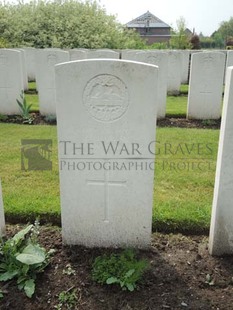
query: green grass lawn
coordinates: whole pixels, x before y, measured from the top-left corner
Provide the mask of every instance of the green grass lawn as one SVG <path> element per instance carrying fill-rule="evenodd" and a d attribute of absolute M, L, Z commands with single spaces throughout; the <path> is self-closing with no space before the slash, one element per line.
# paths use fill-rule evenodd
<path fill-rule="evenodd" d="M 153 228 L 165 231 L 204 231 L 208 229 L 209 225 L 214 183 L 215 167 L 219 130 L 168 128 L 157 128 L 157 150 L 158 154 L 156 160 L 154 195 Z M 38 214 L 44 222 L 59 222 L 60 218 L 59 180 L 58 169 L 56 126 L 39 126 L 4 124 L 0 122 L 0 176 L 2 180 L 4 203 L 7 219 L 17 222 L 24 221 L 33 221 Z M 53 139 L 53 154 L 52 152 L 53 171 L 21 171 L 21 139 Z M 205 146 L 206 144 L 210 144 L 211 154 Z M 194 166 L 191 168 L 183 168 L 189 164 Z M 196 168 L 199 163 L 201 169 Z"/>
<path fill-rule="evenodd" d="M 188 94 L 189 85 L 187 84 L 182 84 L 180 88 L 180 92 L 183 94 Z"/>
<path fill-rule="evenodd" d="M 27 104 L 32 104 L 30 111 L 39 111 L 39 104 L 38 95 L 34 94 L 36 95 L 32 94 L 25 94 L 25 96 Z"/>
<path fill-rule="evenodd" d="M 219 130 L 194 129 L 178 128 L 159 128 L 157 132 L 157 139 L 160 152 L 157 156 L 155 174 L 154 201 L 153 220 L 154 230 L 159 228 L 161 230 L 173 231 L 177 229 L 179 231 L 207 231 L 209 226 L 213 193 L 217 152 L 218 144 Z"/>
<path fill-rule="evenodd" d="M 36 82 L 29 82 L 28 85 L 29 86 L 29 90 L 35 90 L 36 88 Z"/>
<path fill-rule="evenodd" d="M 186 117 L 187 109 L 187 96 L 169 96 L 167 97 L 166 112 L 166 116 L 169 117 Z"/>

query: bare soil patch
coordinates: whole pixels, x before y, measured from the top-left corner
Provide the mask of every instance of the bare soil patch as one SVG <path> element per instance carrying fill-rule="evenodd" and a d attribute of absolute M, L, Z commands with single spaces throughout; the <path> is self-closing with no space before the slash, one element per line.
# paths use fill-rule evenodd
<path fill-rule="evenodd" d="M 220 129 L 221 119 L 215 120 L 189 120 L 185 118 L 165 117 L 167 118 L 162 119 L 158 119 L 157 122 L 158 127 L 170 127 L 191 128 L 215 129 Z M 30 114 L 32 120 L 34 121 L 30 124 L 33 125 L 56 125 L 56 121 L 55 117 L 45 116 L 42 115 L 38 112 L 34 112 Z M 24 124 L 28 124 L 28 122 L 23 119 L 22 116 L 18 115 L 10 115 L 0 118 L 0 122 L 9 123 Z"/>
<path fill-rule="evenodd" d="M 124 291 L 113 285 L 106 285 L 102 286 L 92 281 L 91 268 L 93 260 L 98 256 L 105 253 L 111 253 L 119 251 L 115 249 L 89 249 L 78 246 L 66 247 L 62 245 L 60 228 L 48 226 L 41 226 L 40 243 L 48 249 L 54 248 L 56 252 L 50 264 L 44 272 L 38 276 L 36 290 L 32 299 L 27 298 L 24 293 L 19 291 L 15 282 L 0 283 L 1 289 L 5 292 L 5 296 L 0 302 L 0 310 L 30 310 L 34 309 L 38 310 L 53 309 L 58 303 L 58 295 L 63 291 L 76 290 L 77 300 L 76 306 L 70 309 L 90 310 L 124 310 L 195 309 L 233 310 L 233 256 L 219 258 L 210 256 L 207 249 L 208 240 L 207 236 L 198 236 L 168 235 L 156 233 L 152 236 L 151 248 L 146 251 L 138 251 L 138 257 L 147 259 L 150 263 L 151 268 L 145 273 L 142 282 L 138 285 L 138 289 L 132 292 Z M 20 225 L 7 225 L 7 235 L 9 236 L 18 231 Z M 69 263 L 75 271 L 76 275 L 67 275 L 62 272 Z M 61 309 L 68 309 L 66 306 Z"/>
<path fill-rule="evenodd" d="M 172 127 L 189 128 L 193 128 L 212 129 L 220 129 L 221 119 L 215 120 L 191 120 L 184 118 L 173 118 L 175 117 L 171 118 L 160 119 L 157 121 L 157 125 L 160 127 Z"/>

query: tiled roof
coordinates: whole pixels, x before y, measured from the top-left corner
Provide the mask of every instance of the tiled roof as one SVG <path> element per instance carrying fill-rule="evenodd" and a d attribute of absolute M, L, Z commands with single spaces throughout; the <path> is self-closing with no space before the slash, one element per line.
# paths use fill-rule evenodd
<path fill-rule="evenodd" d="M 131 28 L 170 28 L 170 26 L 169 25 L 165 23 L 154 15 L 148 11 L 142 15 L 138 17 L 126 24 L 126 27 Z"/>

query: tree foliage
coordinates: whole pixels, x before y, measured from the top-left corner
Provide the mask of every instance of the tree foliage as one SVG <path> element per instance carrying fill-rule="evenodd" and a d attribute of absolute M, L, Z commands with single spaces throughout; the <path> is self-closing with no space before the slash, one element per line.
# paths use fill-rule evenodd
<path fill-rule="evenodd" d="M 229 45 L 229 42 L 231 42 L 231 38 L 233 38 L 233 17 L 231 17 L 229 21 L 223 21 L 217 31 L 214 32 L 211 36 L 212 43 L 212 47 L 219 48 L 223 48 Z M 206 43 L 205 41 L 204 43 Z"/>
<path fill-rule="evenodd" d="M 190 40 L 191 46 L 192 44 L 192 49 L 195 50 L 200 49 L 201 47 L 200 43 L 200 39 L 198 35 L 196 34 L 192 35 L 192 36 Z"/>
<path fill-rule="evenodd" d="M 189 41 L 190 40 L 189 37 L 186 32 L 186 23 L 184 18 L 182 17 L 181 17 L 176 21 L 177 27 L 177 29 L 172 31 L 172 36 L 170 40 L 170 47 L 176 49 L 187 49 L 191 48 L 191 45 Z"/>
<path fill-rule="evenodd" d="M 115 16 L 107 15 L 105 9 L 100 6 L 96 1 L 89 0 L 85 2 L 72 0 L 59 0 L 49 1 L 35 0 L 29 3 L 24 3 L 0 5 L 0 40 L 7 42 L 9 46 L 15 47 L 24 46 L 31 46 L 39 48 L 51 47 L 64 48 L 140 48 L 144 47 L 144 43 L 140 38 L 138 34 L 133 31 L 125 30 L 122 25 L 116 21 Z"/>
<path fill-rule="evenodd" d="M 219 29 L 217 31 L 218 34 L 222 36 L 221 37 L 225 40 L 225 42 L 231 37 L 233 37 L 233 17 L 231 17 L 229 21 L 225 21 L 221 23 Z"/>

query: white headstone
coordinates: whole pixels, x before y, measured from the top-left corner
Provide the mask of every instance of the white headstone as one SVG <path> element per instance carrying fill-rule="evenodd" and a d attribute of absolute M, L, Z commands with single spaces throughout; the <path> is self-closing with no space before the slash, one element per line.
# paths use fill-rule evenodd
<path fill-rule="evenodd" d="M 135 59 L 138 61 L 156 65 L 159 67 L 158 77 L 158 89 L 157 98 L 155 98 L 155 102 L 157 103 L 158 101 L 158 105 L 157 118 L 164 118 L 166 113 L 166 109 L 167 89 L 168 65 L 168 54 L 163 52 L 155 51 L 150 51 L 146 52 L 136 53 Z"/>
<path fill-rule="evenodd" d="M 71 49 L 73 50 L 69 50 L 70 57 L 70 61 L 78 60 L 82 60 L 87 58 L 87 51 L 83 50 L 75 49 Z"/>
<path fill-rule="evenodd" d="M 21 55 L 22 70 L 23 76 L 23 80 L 24 90 L 28 90 L 28 84 L 27 69 L 26 58 L 26 54 L 24 50 L 25 49 L 15 49 L 19 51 L 20 51 Z"/>
<path fill-rule="evenodd" d="M 26 59 L 26 65 L 27 71 L 28 81 L 35 81 L 36 75 L 36 49 L 31 47 L 26 47 L 22 49 L 25 51 Z"/>
<path fill-rule="evenodd" d="M 0 237 L 5 234 L 5 217 L 4 212 L 3 199 L 2 194 L 1 179 L 0 180 Z"/>
<path fill-rule="evenodd" d="M 121 59 L 124 60 L 132 60 L 136 61 L 137 54 L 140 52 L 142 52 L 142 50 L 122 50 L 121 53 Z"/>
<path fill-rule="evenodd" d="M 169 94 L 179 94 L 180 90 L 182 74 L 182 56 L 181 52 L 177 51 L 169 51 L 168 54 L 168 81 L 167 90 Z"/>
<path fill-rule="evenodd" d="M 87 53 L 87 57 L 85 58 L 89 59 L 104 58 L 115 59 L 119 59 L 119 53 L 111 50 L 104 49 L 102 50 L 89 50 Z"/>
<path fill-rule="evenodd" d="M 209 52 L 202 53 L 197 53 L 192 55 L 190 77 L 189 87 L 188 102 L 188 110 L 187 115 L 189 119 L 216 119 L 220 118 L 221 114 L 222 92 L 223 85 L 224 67 L 225 55 L 221 53 Z"/>
<path fill-rule="evenodd" d="M 116 60 L 84 60 L 56 66 L 56 86 L 58 133 L 59 145 L 61 204 L 63 240 L 66 244 L 80 244 L 91 247 L 118 247 L 125 246 L 146 247 L 150 244 L 152 219 L 154 164 L 154 157 L 155 123 L 156 105 L 155 100 L 157 89 L 157 78 L 158 68 L 152 65 Z"/>
<path fill-rule="evenodd" d="M 182 57 L 182 70 L 181 83 L 184 84 L 188 84 L 189 67 L 190 63 L 190 51 L 188 50 L 183 50 L 181 51 Z"/>
<path fill-rule="evenodd" d="M 215 183 L 211 222 L 209 244 L 209 249 L 211 254 L 214 255 L 233 254 L 233 206 L 232 202 L 233 184 L 233 124 L 232 120 L 233 116 L 233 67 L 229 67 L 227 70 L 227 74 L 225 91 L 223 109 L 222 121 L 221 125 L 219 145 L 217 163 Z"/>
<path fill-rule="evenodd" d="M 227 51 L 226 61 L 226 65 L 225 72 L 227 72 L 227 68 L 231 66 L 233 66 L 233 51 Z M 226 80 L 226 75 L 225 78 Z"/>
<path fill-rule="evenodd" d="M 48 114 L 56 115 L 55 91 L 55 77 L 54 68 L 56 64 L 65 62 L 69 61 L 69 53 L 64 51 L 53 49 L 44 49 L 46 50 L 40 49 L 42 50 L 37 50 L 37 54 L 36 59 L 37 59 L 36 68 L 36 79 L 37 87 L 39 98 L 39 107 L 41 115 L 50 115 Z"/>
<path fill-rule="evenodd" d="M 15 99 L 20 99 L 20 95 L 24 87 L 23 83 L 22 62 L 21 52 L 19 51 L 7 49 L 0 49 L 0 113 L 8 115 L 17 114 L 20 112 L 19 107 Z"/>

